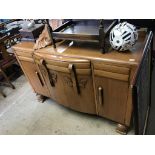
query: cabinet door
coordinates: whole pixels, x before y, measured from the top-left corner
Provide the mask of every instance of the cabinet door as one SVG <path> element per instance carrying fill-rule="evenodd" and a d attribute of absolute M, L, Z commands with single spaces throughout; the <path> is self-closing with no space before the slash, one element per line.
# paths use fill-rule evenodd
<path fill-rule="evenodd" d="M 34 62 L 29 60 L 32 60 L 28 58 L 25 60 L 19 60 L 19 62 L 21 66 L 23 71 L 30 83 L 35 92 L 42 95 L 50 97 L 48 96 L 50 96 L 49 93 L 47 86 L 46 86 L 41 74 L 37 68 L 37 67 L 34 63 Z"/>
<path fill-rule="evenodd" d="M 124 125 L 125 120 L 126 108 L 128 93 L 128 82 L 129 74 L 128 76 L 129 70 L 128 68 L 122 68 L 113 66 L 107 66 L 109 65 L 101 66 L 103 65 L 99 66 L 101 67 L 95 66 L 94 73 L 94 79 L 95 91 L 97 107 L 97 111 L 98 115 L 102 116 L 117 122 L 119 123 L 123 123 Z M 123 74 L 123 69 L 124 69 L 124 73 Z"/>
<path fill-rule="evenodd" d="M 90 65 L 90 62 L 86 60 L 71 60 L 63 58 L 63 61 L 62 59 L 57 57 L 56 60 L 53 58 L 42 60 L 44 62 L 40 63 L 41 60 L 35 60 L 36 63 L 41 64 L 40 66 L 41 72 L 47 72 L 43 74 L 50 91 L 51 97 L 53 99 L 57 102 L 72 109 L 83 112 L 95 114 L 96 112 L 95 101 L 94 97 L 93 84 Z"/>

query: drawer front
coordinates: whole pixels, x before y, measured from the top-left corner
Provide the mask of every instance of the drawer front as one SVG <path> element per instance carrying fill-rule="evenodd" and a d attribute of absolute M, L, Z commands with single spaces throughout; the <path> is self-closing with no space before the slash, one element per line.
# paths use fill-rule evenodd
<path fill-rule="evenodd" d="M 68 62 L 64 61 L 50 60 L 48 60 L 44 59 L 44 61 L 45 63 L 47 68 L 52 70 L 57 71 L 64 73 L 70 73 L 69 65 L 72 64 L 74 64 L 75 70 L 76 68 L 76 73 L 83 75 L 91 75 L 91 70 L 90 63 L 89 61 L 83 62 L 76 62 L 72 61 Z M 38 57 L 34 56 L 35 60 L 35 61 L 37 64 L 41 64 L 41 62 L 43 59 L 41 58 L 39 59 Z"/>
<path fill-rule="evenodd" d="M 29 52 L 18 50 L 16 50 L 14 51 L 19 60 L 23 61 L 34 62 L 33 60 L 32 53 L 33 52 Z"/>
<path fill-rule="evenodd" d="M 52 56 L 51 54 L 51 58 L 49 55 L 49 58 L 43 58 L 42 55 L 40 55 L 36 53 L 35 52 L 34 56 L 36 63 L 40 63 L 40 60 L 44 59 L 45 63 L 49 65 L 54 66 L 68 68 L 68 65 L 72 63 L 74 63 L 74 64 L 77 70 L 78 69 L 89 69 L 90 67 L 90 62 L 89 60 L 79 59 L 73 58 L 69 58 L 58 56 Z"/>
<path fill-rule="evenodd" d="M 128 76 L 129 72 L 129 68 L 126 67 L 116 66 L 108 64 L 103 64 L 95 63 L 94 65 L 94 69 L 107 71 L 121 74 L 127 74 Z"/>
<path fill-rule="evenodd" d="M 20 51 L 16 51 L 16 54 L 20 56 L 32 57 L 32 53 L 28 52 Z"/>
<path fill-rule="evenodd" d="M 130 69 L 126 67 L 119 66 L 109 65 L 111 64 L 98 63 L 94 63 L 93 65 L 94 71 L 94 75 L 96 76 L 109 78 L 123 81 L 129 81 Z"/>
<path fill-rule="evenodd" d="M 106 71 L 94 70 L 94 75 L 100 77 L 104 77 L 118 80 L 124 81 L 128 81 L 129 79 L 129 75 L 115 73 Z"/>
<path fill-rule="evenodd" d="M 18 56 L 18 59 L 21 61 L 25 61 L 29 62 L 34 63 L 34 60 L 31 58 L 22 56 Z"/>

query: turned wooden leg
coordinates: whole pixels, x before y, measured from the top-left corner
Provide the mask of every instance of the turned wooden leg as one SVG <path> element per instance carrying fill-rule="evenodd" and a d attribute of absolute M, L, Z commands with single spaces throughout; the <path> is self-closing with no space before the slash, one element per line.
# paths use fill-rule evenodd
<path fill-rule="evenodd" d="M 116 130 L 118 133 L 126 135 L 124 134 L 127 134 L 128 128 L 127 126 L 120 124 L 118 124 Z"/>
<path fill-rule="evenodd" d="M 47 97 L 39 94 L 37 94 L 37 100 L 42 103 L 47 99 Z"/>

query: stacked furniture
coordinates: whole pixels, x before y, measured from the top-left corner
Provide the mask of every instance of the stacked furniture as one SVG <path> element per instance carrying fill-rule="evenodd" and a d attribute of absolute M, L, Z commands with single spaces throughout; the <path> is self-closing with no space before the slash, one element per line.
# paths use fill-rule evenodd
<path fill-rule="evenodd" d="M 56 44 L 56 48 L 53 46 L 49 46 L 43 49 L 34 51 L 33 49 L 34 43 L 30 42 L 23 42 L 18 44 L 13 47 L 16 56 L 21 67 L 32 87 L 34 91 L 44 99 L 47 97 L 52 99 L 58 103 L 77 111 L 97 115 L 109 119 L 118 123 L 117 130 L 118 132 L 123 134 L 127 133 L 127 129 L 129 128 L 132 121 L 133 103 L 133 98 L 132 89 L 135 83 L 134 80 L 137 76 L 138 71 L 145 52 L 151 52 L 145 48 L 150 48 L 151 46 L 148 42 L 152 41 L 151 32 L 149 34 L 144 31 L 139 31 L 139 38 L 135 46 L 129 51 L 123 53 L 113 50 L 104 54 L 102 52 L 98 42 L 87 42 L 64 40 Z"/>
<path fill-rule="evenodd" d="M 21 28 L 20 24 L 19 23 L 18 24 L 19 20 L 11 19 L 13 20 L 6 20 L 6 22 L 1 23 L 0 26 L 0 38 L 6 37 L 6 36 L 8 37 L 4 40 L 4 44 L 7 49 L 11 47 L 13 45 L 17 43 L 21 40 L 21 36 L 19 32 L 19 31 Z"/>
<path fill-rule="evenodd" d="M 10 67 L 17 62 L 16 58 L 13 53 L 8 53 L 5 46 L 4 42 L 7 38 L 8 40 L 8 36 L 5 36 L 1 38 L 0 41 L 0 76 L 2 76 L 5 80 L 5 82 L 2 82 L 1 80 L 0 84 L 3 85 L 11 87 L 13 89 L 15 89 L 15 86 L 11 83 L 10 78 L 6 73 L 6 70 Z M 0 92 L 5 98 L 6 96 L 1 90 Z M 13 72 L 12 75 L 14 74 Z"/>

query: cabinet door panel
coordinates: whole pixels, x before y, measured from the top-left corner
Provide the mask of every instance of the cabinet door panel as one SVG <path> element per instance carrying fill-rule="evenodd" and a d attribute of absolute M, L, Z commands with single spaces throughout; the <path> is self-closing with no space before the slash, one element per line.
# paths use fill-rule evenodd
<path fill-rule="evenodd" d="M 32 87 L 36 93 L 46 96 L 49 96 L 49 93 L 45 83 L 41 75 L 41 74 L 37 68 L 37 67 L 34 63 L 29 61 L 25 61 L 19 60 L 22 67 L 23 71 L 26 75 Z"/>
<path fill-rule="evenodd" d="M 73 85 L 73 83 L 70 75 L 64 74 L 60 74 L 62 75 L 62 79 L 64 87 L 64 91 L 67 96 L 68 104 L 69 102 L 69 107 L 71 107 L 71 108 L 82 112 L 91 113 L 95 114 L 96 112 L 95 102 L 94 95 L 93 84 L 91 76 L 83 75 L 77 75 L 77 80 L 79 84 L 80 93 L 77 92 Z"/>
<path fill-rule="evenodd" d="M 56 71 L 49 69 L 49 82 L 48 86 L 50 87 L 51 93 L 51 97 L 59 103 L 72 109 L 83 112 L 95 114 L 96 113 L 95 104 L 94 93 L 93 89 L 93 85 L 91 76 L 83 75 L 77 75 L 77 79 L 79 84 L 80 89 L 80 93 L 78 94 L 73 85 L 73 81 L 70 74 L 68 73 L 64 73 Z M 51 84 L 50 79 L 53 79 L 53 76 L 56 77 L 55 83 L 53 87 Z"/>
<path fill-rule="evenodd" d="M 99 115 L 110 119 L 121 123 L 124 123 L 125 119 L 126 107 L 127 98 L 128 90 L 128 82 L 102 77 L 95 76 L 94 80 L 95 84 L 95 88 L 97 105 L 97 111 Z"/>

